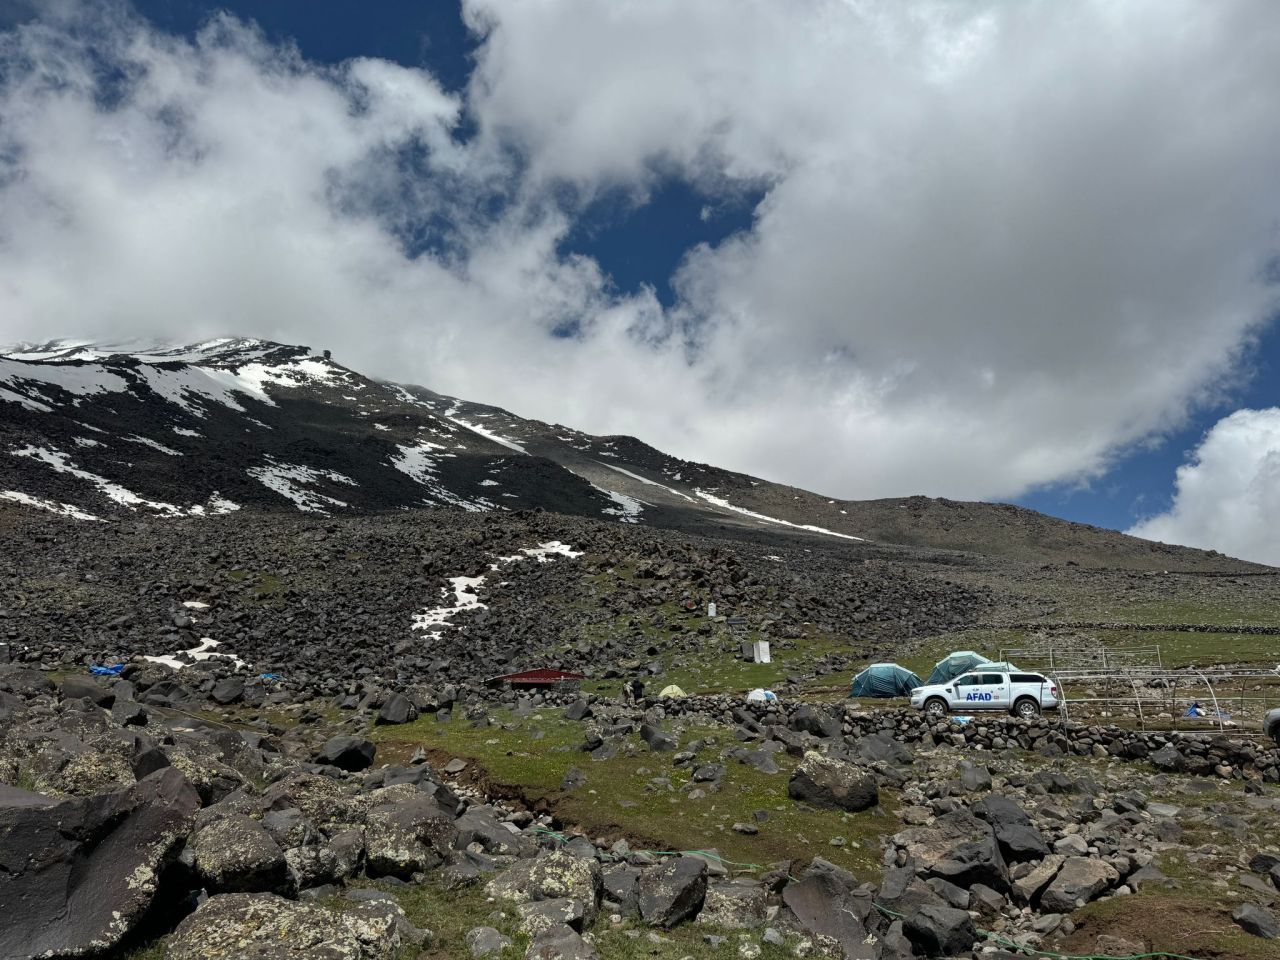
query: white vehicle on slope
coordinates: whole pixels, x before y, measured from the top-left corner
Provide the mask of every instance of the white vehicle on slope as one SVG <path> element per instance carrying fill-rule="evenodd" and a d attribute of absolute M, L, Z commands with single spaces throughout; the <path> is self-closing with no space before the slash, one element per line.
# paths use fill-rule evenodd
<path fill-rule="evenodd" d="M 953 712 L 965 713 L 976 711 L 1007 711 L 1025 719 L 1034 719 L 1043 711 L 1057 709 L 1060 704 L 1058 683 L 1037 673 L 988 671 L 978 668 L 955 678 L 947 683 L 922 686 L 911 690 L 911 706 L 924 710 L 927 716 L 936 719 Z"/>

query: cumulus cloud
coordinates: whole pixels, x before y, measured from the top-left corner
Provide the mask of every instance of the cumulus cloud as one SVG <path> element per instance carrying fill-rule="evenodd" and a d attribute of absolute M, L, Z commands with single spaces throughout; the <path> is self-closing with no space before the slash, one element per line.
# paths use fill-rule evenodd
<path fill-rule="evenodd" d="M 1280 407 L 1259 410 L 1241 409 L 1220 420 L 1210 429 L 1188 463 L 1177 469 L 1175 497 L 1169 511 L 1139 522 L 1129 533 L 1152 540 L 1218 550 L 1245 559 L 1280 566 L 1280 541 L 1275 534 L 1280 517 Z"/>
<path fill-rule="evenodd" d="M 671 452 L 845 496 L 1013 496 L 1037 484 L 1096 475 L 1120 449 L 1169 429 L 1236 375 L 1252 338 L 1276 307 L 1275 271 L 1280 119 L 1262 92 L 1280 86 L 1280 20 L 1269 0 L 976 4 L 765 0 L 465 1 L 464 14 L 481 41 L 471 82 L 461 98 L 446 95 L 428 73 L 370 59 L 324 68 L 264 41 L 250 26 L 222 16 L 192 42 L 162 35 L 119 8 L 95 6 L 14 29 L 0 41 L 0 332 L 14 336 L 136 331 L 182 338 L 236 331 L 328 346 L 355 367 L 595 431 L 633 433 Z M 711 198 L 765 191 L 750 231 L 688 252 L 674 280 L 678 303 L 665 310 L 649 291 L 621 296 L 595 261 L 558 252 L 584 206 L 608 190 L 643 195 L 669 176 L 693 182 Z M 458 119 L 465 108 L 477 132 L 463 135 Z"/>

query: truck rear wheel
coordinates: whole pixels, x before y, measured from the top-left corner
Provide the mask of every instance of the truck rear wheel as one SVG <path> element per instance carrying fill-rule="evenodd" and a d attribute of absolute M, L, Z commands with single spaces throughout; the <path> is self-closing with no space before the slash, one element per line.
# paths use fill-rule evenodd
<path fill-rule="evenodd" d="M 1014 714 L 1020 718 L 1031 720 L 1040 716 L 1041 710 L 1039 705 L 1032 697 L 1022 697 L 1014 704 Z"/>

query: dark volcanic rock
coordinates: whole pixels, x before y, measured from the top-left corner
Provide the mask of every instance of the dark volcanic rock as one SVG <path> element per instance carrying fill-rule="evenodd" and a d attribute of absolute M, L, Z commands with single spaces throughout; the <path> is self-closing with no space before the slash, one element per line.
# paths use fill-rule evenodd
<path fill-rule="evenodd" d="M 326 742 L 323 748 L 316 756 L 318 762 L 328 764 L 344 770 L 355 772 L 366 769 L 372 764 L 376 753 L 376 746 L 369 739 L 350 736 L 337 736 Z"/>
<path fill-rule="evenodd" d="M 0 927 L 0 957 L 21 958 L 49 955 L 80 956 L 109 949 L 134 927 L 152 901 L 162 871 L 193 824 L 199 801 L 197 794 L 175 769 L 166 769 L 114 793 L 59 802 L 35 799 L 29 794 L 0 793 L 0 915 L 7 919 Z"/>
<path fill-rule="evenodd" d="M 697 858 L 682 856 L 670 859 L 646 871 L 641 875 L 638 886 L 638 904 L 642 919 L 650 925 L 668 928 L 695 916 L 702 906 L 706 894 L 708 878 L 707 862 Z"/>
<path fill-rule="evenodd" d="M 879 800 L 877 783 L 874 776 L 852 764 L 810 751 L 796 769 L 788 785 L 788 794 L 793 799 L 821 807 L 841 809 L 856 812 L 876 806 Z"/>
<path fill-rule="evenodd" d="M 907 917 L 904 923 L 905 933 L 918 950 L 929 956 L 954 956 L 970 948 L 977 939 L 977 933 L 972 920 L 967 911 L 934 904 L 927 904 Z"/>
<path fill-rule="evenodd" d="M 418 711 L 415 705 L 404 695 L 397 693 L 392 696 L 383 704 L 378 713 L 376 720 L 377 724 L 397 725 L 407 723 L 417 718 Z"/>
<path fill-rule="evenodd" d="M 211 892 L 285 892 L 290 884 L 290 877 L 284 853 L 274 839 L 260 823 L 242 814 L 235 814 L 215 821 L 197 830 L 190 843 L 196 871 Z"/>

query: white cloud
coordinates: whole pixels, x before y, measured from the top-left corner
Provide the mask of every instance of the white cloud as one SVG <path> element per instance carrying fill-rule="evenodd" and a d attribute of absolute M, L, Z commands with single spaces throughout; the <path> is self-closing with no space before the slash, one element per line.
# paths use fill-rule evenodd
<path fill-rule="evenodd" d="M 597 432 L 632 433 L 674 453 L 841 495 L 1012 496 L 1036 484 L 1097 474 L 1117 450 L 1171 427 L 1236 375 L 1240 357 L 1277 300 L 1260 278 L 1277 249 L 1280 118 L 1262 91 L 1280 88 L 1280 17 L 1270 0 L 948 4 L 819 0 L 645 0 L 638 2 L 467 0 L 468 22 L 485 33 L 466 103 L 481 132 L 466 142 L 456 134 L 462 103 L 423 72 L 368 58 L 321 68 L 224 17 L 192 43 L 161 35 L 109 6 L 70 20 L 48 19 L 0 38 L 0 339 L 58 334 L 264 335 L 329 348 L 352 366 Z M 643 196 L 664 175 L 695 180 L 713 199 L 751 187 L 768 189 L 750 232 L 689 252 L 675 280 L 680 302 L 665 312 L 650 291 L 618 296 L 595 261 L 556 252 L 588 199 L 615 188 Z M 102 89 L 103 63 L 131 78 L 124 90 Z M 573 339 L 550 334 L 568 319 L 580 323 Z M 433 234 L 424 253 L 405 242 Z"/>
<path fill-rule="evenodd" d="M 1280 566 L 1280 541 L 1275 534 L 1280 518 L 1280 407 L 1257 410 L 1241 409 L 1219 421 L 1209 430 L 1190 461 L 1177 469 L 1175 497 L 1169 511 L 1139 523 L 1128 533 L 1153 540 L 1217 550 L 1245 559 Z"/>

